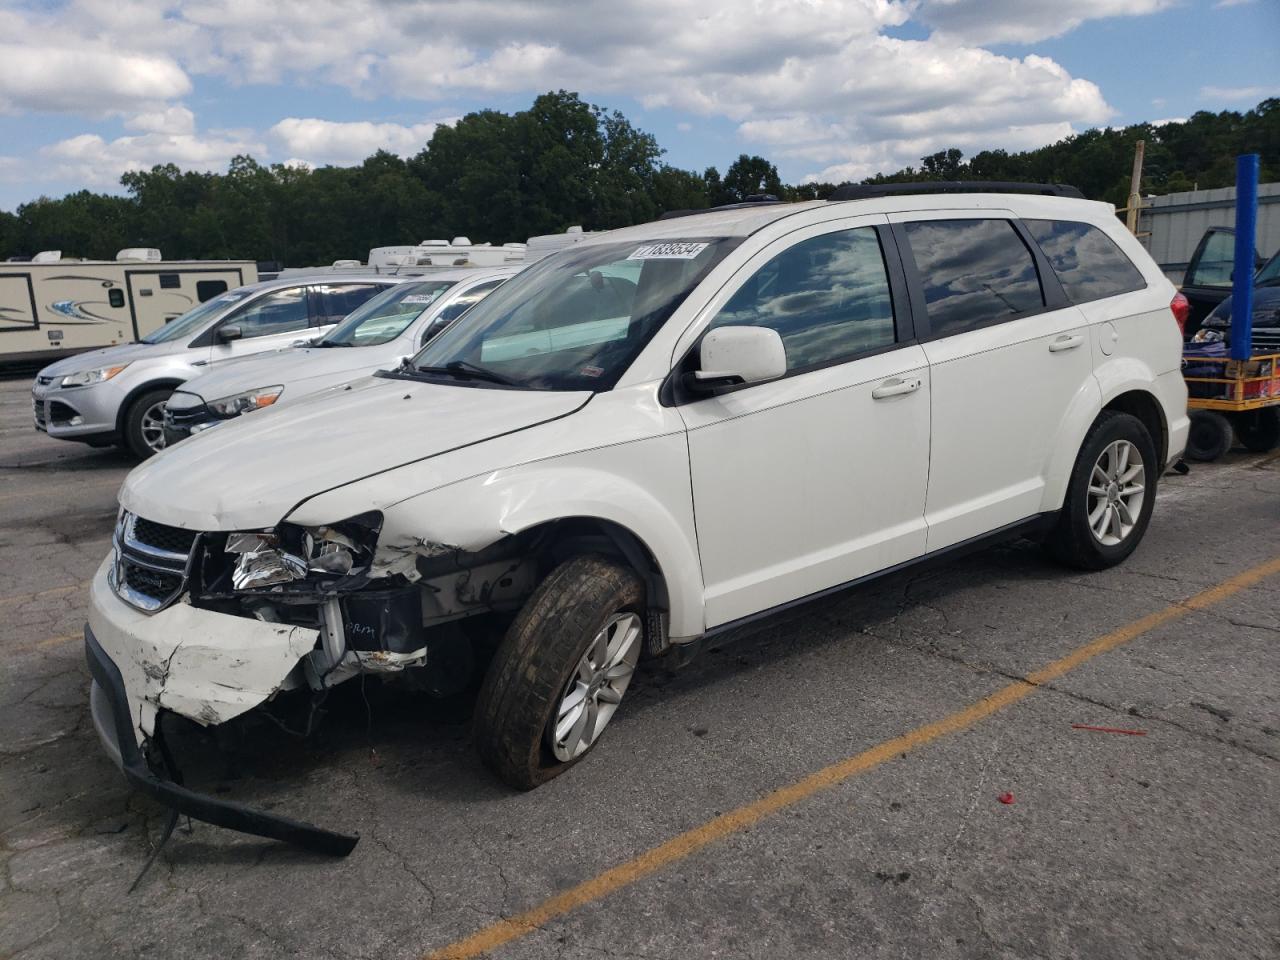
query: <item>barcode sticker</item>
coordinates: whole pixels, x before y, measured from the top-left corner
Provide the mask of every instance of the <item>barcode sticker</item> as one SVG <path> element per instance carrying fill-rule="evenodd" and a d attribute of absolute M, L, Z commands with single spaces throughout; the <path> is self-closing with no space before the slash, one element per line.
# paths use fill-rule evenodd
<path fill-rule="evenodd" d="M 708 246 L 708 242 L 665 242 L 645 245 L 638 248 L 628 256 L 628 260 L 674 259 L 687 260 L 694 259 Z"/>

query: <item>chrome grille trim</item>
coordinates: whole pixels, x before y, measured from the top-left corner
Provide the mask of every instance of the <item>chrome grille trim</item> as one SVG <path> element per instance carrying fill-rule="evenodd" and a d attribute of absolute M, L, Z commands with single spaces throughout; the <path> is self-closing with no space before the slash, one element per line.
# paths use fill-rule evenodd
<path fill-rule="evenodd" d="M 122 511 L 113 536 L 114 560 L 108 579 L 113 591 L 126 603 L 146 613 L 154 613 L 167 607 L 178 600 L 187 587 L 192 563 L 202 535 L 194 533 L 191 548 L 186 554 L 167 550 L 141 542 L 135 535 L 136 516 L 126 511 Z M 137 589 L 129 583 L 131 570 L 147 571 L 161 576 L 151 578 L 156 581 L 171 580 L 176 587 L 157 596 Z"/>

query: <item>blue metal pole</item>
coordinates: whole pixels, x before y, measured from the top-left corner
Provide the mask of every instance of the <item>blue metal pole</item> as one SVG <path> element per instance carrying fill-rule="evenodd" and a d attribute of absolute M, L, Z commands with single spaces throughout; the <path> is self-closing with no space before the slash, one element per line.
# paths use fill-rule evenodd
<path fill-rule="evenodd" d="M 1253 286 L 1257 207 L 1257 191 L 1259 176 L 1259 154 L 1245 154 L 1237 157 L 1235 240 L 1231 313 L 1231 358 L 1235 360 L 1248 360 L 1252 353 L 1252 324 Z"/>

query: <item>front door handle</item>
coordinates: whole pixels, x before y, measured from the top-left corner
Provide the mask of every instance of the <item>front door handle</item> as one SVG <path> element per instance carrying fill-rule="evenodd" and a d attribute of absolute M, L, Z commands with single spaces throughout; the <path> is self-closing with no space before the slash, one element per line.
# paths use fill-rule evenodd
<path fill-rule="evenodd" d="M 904 380 L 900 378 L 893 378 L 884 382 L 874 389 L 871 394 L 873 399 L 879 400 L 907 394 L 914 392 L 922 386 L 922 380 L 918 378 L 909 380 Z"/>
<path fill-rule="evenodd" d="M 1076 348 L 1083 344 L 1085 338 L 1081 335 L 1067 335 L 1059 337 L 1051 342 L 1048 348 L 1050 352 L 1060 352 Z"/>

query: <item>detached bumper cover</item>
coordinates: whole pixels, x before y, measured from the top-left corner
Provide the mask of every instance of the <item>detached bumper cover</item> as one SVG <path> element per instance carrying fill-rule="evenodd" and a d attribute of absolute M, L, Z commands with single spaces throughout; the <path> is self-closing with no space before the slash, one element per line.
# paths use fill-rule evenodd
<path fill-rule="evenodd" d="M 108 751 L 118 763 L 131 784 L 162 804 L 201 821 L 257 836 L 287 842 L 312 851 L 337 856 L 348 855 L 358 842 L 358 837 L 329 831 L 304 822 L 255 810 L 237 803 L 213 798 L 157 776 L 150 768 L 137 742 L 123 679 L 119 670 L 98 643 L 90 627 L 85 626 L 86 657 L 95 687 L 92 697 L 94 721 Z"/>

